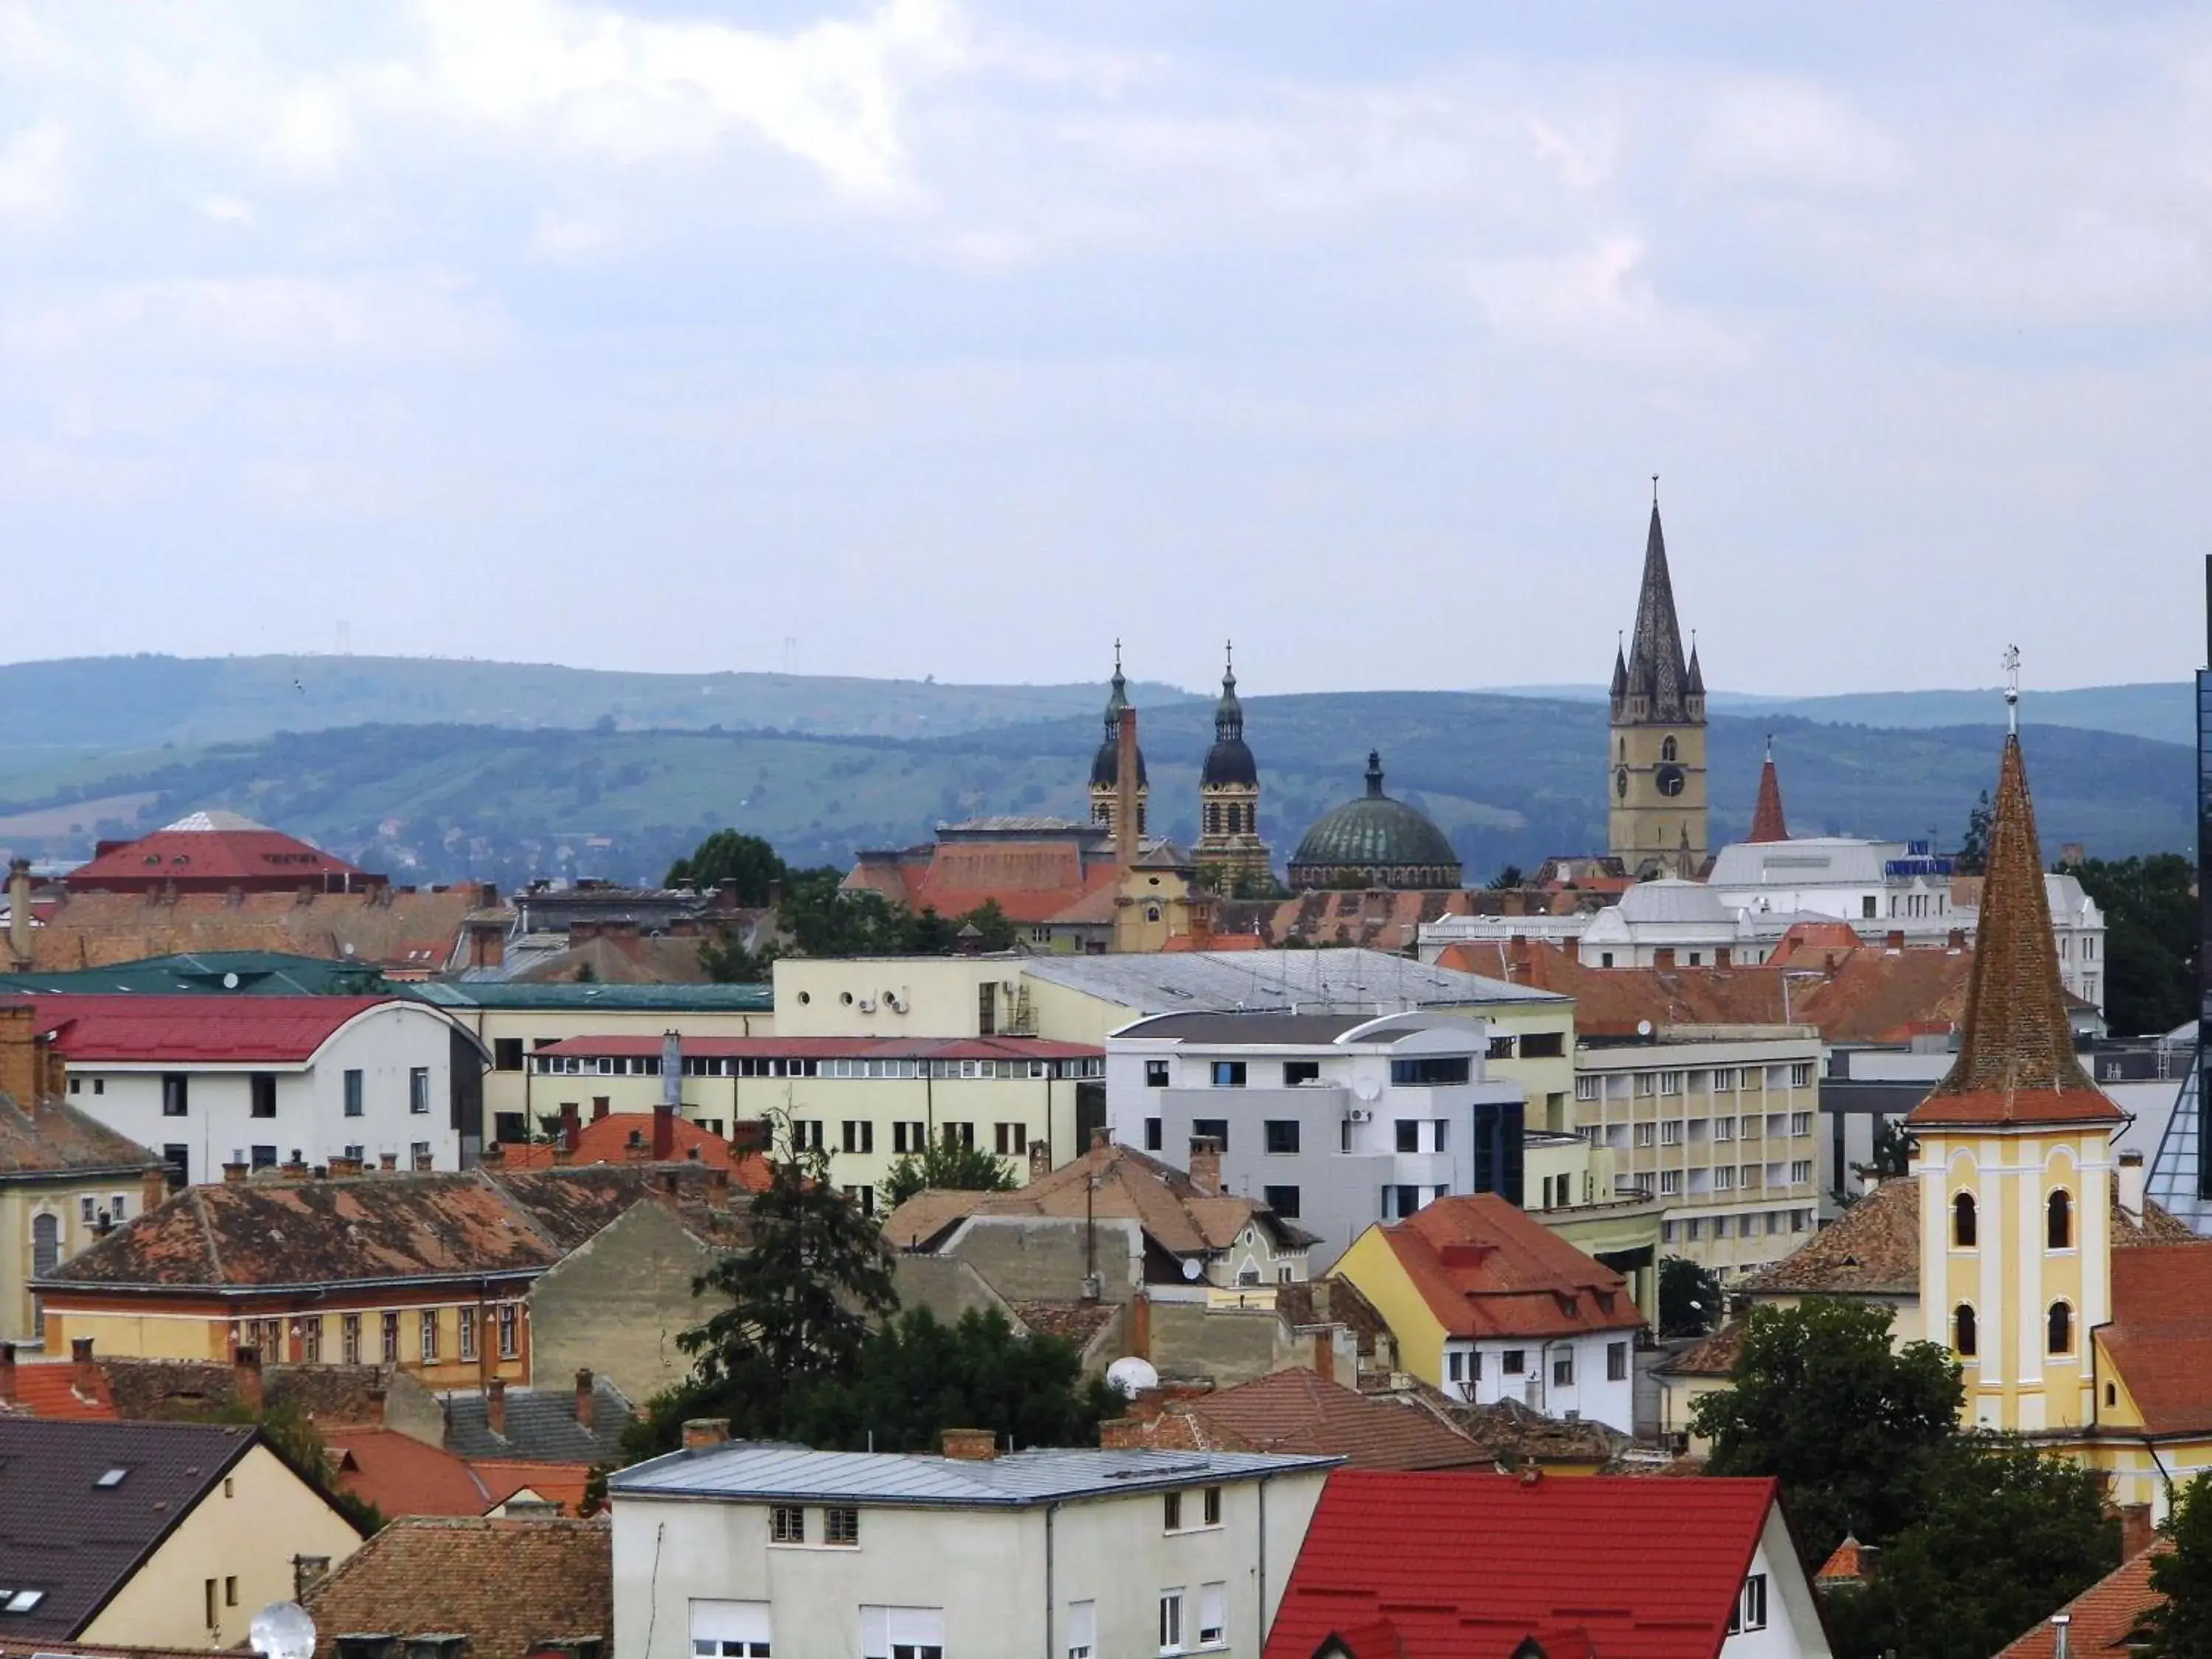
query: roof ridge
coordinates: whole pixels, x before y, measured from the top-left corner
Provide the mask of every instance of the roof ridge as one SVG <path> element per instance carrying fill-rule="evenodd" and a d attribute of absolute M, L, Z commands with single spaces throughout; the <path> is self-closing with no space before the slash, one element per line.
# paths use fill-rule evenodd
<path fill-rule="evenodd" d="M 225 1283 L 223 1262 L 216 1242 L 215 1227 L 200 1188 L 191 1187 L 186 1189 L 185 1196 L 190 1203 L 205 1248 L 213 1284 L 219 1286 Z"/>

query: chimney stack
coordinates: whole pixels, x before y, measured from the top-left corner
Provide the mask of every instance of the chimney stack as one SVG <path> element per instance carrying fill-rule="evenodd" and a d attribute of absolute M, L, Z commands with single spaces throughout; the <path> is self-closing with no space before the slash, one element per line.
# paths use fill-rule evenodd
<path fill-rule="evenodd" d="M 234 1386 L 235 1403 L 243 1409 L 258 1413 L 262 1410 L 264 1400 L 262 1355 L 257 1346 L 240 1346 L 234 1351 Z"/>
<path fill-rule="evenodd" d="M 1116 767 L 1116 789 L 1114 827 L 1116 871 L 1124 876 L 1133 867 L 1139 848 L 1138 766 L 1137 717 L 1134 708 L 1124 707 L 1117 718 Z"/>
<path fill-rule="evenodd" d="M 657 1162 L 665 1162 L 673 1158 L 675 1112 L 669 1104 L 663 1103 L 655 1104 L 653 1111 L 651 1151 L 652 1158 Z"/>
<path fill-rule="evenodd" d="M 2118 1161 L 2118 1196 L 2122 1210 L 2139 1220 L 2143 1213 L 2146 1198 L 2146 1173 L 2144 1154 L 2137 1149 L 2120 1152 Z"/>
<path fill-rule="evenodd" d="M 250 1165 L 245 1162 L 228 1161 L 222 1165 L 223 1183 L 227 1185 L 246 1184 L 250 1173 Z"/>
<path fill-rule="evenodd" d="M 398 1163 L 398 1156 L 396 1152 L 380 1153 L 379 1158 L 379 1167 L 381 1171 L 389 1173 L 397 1171 Z"/>
<path fill-rule="evenodd" d="M 1188 1172 L 1193 1186 L 1205 1196 L 1216 1196 L 1221 1193 L 1221 1167 L 1222 1143 L 1213 1136 L 1194 1136 L 1190 1139 Z"/>
<path fill-rule="evenodd" d="M 580 1133 L 579 1111 L 575 1102 L 564 1102 L 560 1104 L 559 1122 L 559 1146 L 572 1156 L 576 1152 Z"/>
<path fill-rule="evenodd" d="M 349 1156 L 333 1155 L 327 1161 L 327 1167 L 330 1176 L 334 1179 L 359 1176 L 362 1170 L 362 1159 Z"/>
<path fill-rule="evenodd" d="M 687 1419 L 683 1425 L 683 1448 L 687 1451 L 708 1449 L 727 1443 L 730 1437 L 730 1420 L 724 1419 Z"/>
<path fill-rule="evenodd" d="M 30 865 L 27 859 L 17 857 L 9 861 L 8 881 L 9 901 L 9 939 L 10 953 L 17 968 L 31 967 L 33 958 Z"/>
<path fill-rule="evenodd" d="M 434 1158 L 432 1152 L 425 1151 L 414 1154 L 412 1160 L 412 1168 L 415 1172 L 422 1173 L 433 1171 L 434 1165 Z"/>
<path fill-rule="evenodd" d="M 2121 1537 L 2121 1559 L 2124 1563 L 2133 1559 L 2156 1542 L 2157 1533 L 2151 1519 L 2151 1508 L 2148 1503 L 2134 1503 L 2119 1506 L 2122 1529 Z"/>
<path fill-rule="evenodd" d="M 11 1405 L 17 1401 L 16 1357 L 13 1342 L 0 1339 L 0 1406 Z"/>
<path fill-rule="evenodd" d="M 506 1382 L 504 1378 L 495 1376 L 489 1380 L 486 1388 L 487 1426 L 495 1435 L 504 1437 L 506 1424 Z"/>
<path fill-rule="evenodd" d="M 88 1337 L 71 1338 L 71 1354 L 73 1368 L 73 1389 L 80 1397 L 89 1400 L 98 1398 L 100 1373 L 94 1355 L 94 1340 Z"/>
<path fill-rule="evenodd" d="M 151 1212 L 167 1200 L 169 1194 L 169 1172 L 167 1165 L 157 1165 L 143 1171 L 140 1206 L 141 1213 Z"/>
<path fill-rule="evenodd" d="M 574 1392 L 574 1413 L 577 1425 L 587 1431 L 593 1427 L 594 1377 L 590 1368 L 580 1368 L 575 1374 Z"/>
<path fill-rule="evenodd" d="M 1050 1174 L 1052 1167 L 1048 1142 L 1043 1139 L 1035 1139 L 1029 1143 L 1029 1181 L 1033 1183 L 1042 1180 Z"/>
<path fill-rule="evenodd" d="M 945 1459 L 958 1461 L 993 1461 L 997 1454 L 996 1435 L 994 1430 L 975 1428 L 945 1428 L 940 1433 L 940 1451 Z"/>
<path fill-rule="evenodd" d="M 0 1002 L 0 1091 L 27 1109 L 36 1105 L 46 1094 L 42 1045 L 38 1037 L 36 1008 L 28 1000 Z"/>

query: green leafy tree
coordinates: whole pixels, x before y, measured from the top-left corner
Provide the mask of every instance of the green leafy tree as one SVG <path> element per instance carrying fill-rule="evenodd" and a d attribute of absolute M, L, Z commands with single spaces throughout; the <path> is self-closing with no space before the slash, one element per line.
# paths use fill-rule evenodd
<path fill-rule="evenodd" d="M 1884 1119 L 1874 1134 L 1869 1162 L 1850 1165 L 1851 1173 L 1862 1177 L 1871 1176 L 1880 1180 L 1899 1179 L 1911 1174 L 1912 1159 L 1917 1155 L 1918 1142 L 1899 1119 Z M 1836 1198 L 1847 1207 L 1859 1200 L 1861 1193 L 1849 1189 L 1839 1177 L 1835 1192 Z"/>
<path fill-rule="evenodd" d="M 711 983 L 767 983 L 772 978 L 772 964 L 777 953 L 773 944 L 757 951 L 750 950 L 726 927 L 719 927 L 700 942 L 699 962 Z"/>
<path fill-rule="evenodd" d="M 1952 860 L 1956 873 L 1978 876 L 1985 872 L 1992 809 L 1988 790 L 1980 793 L 1978 802 L 1969 811 L 1966 830 L 1960 848 Z"/>
<path fill-rule="evenodd" d="M 1925 1465 L 1915 1520 L 1884 1540 L 1880 1571 L 1863 1588 L 1831 1601 L 1842 1659 L 1870 1659 L 1887 1651 L 1942 1659 L 1984 1659 L 2108 1572 L 2118 1557 L 2118 1522 L 2107 1516 L 2100 1476 L 2075 1461 L 2010 1437 L 1957 1433 Z"/>
<path fill-rule="evenodd" d="M 948 1144 L 940 1139 L 929 1144 L 921 1154 L 908 1153 L 891 1164 L 878 1190 L 885 1206 L 892 1209 L 927 1188 L 976 1191 L 1012 1190 L 1017 1184 L 1002 1158 L 987 1150 L 959 1143 Z"/>
<path fill-rule="evenodd" d="M 767 841 L 726 827 L 709 834 L 691 854 L 672 863 L 664 884 L 672 888 L 687 886 L 703 890 L 716 888 L 725 880 L 735 881 L 738 902 L 756 907 L 768 903 L 770 884 L 783 881 L 788 874 L 785 862 Z"/>
<path fill-rule="evenodd" d="M 1502 867 L 1487 885 L 1492 890 L 1510 890 L 1518 889 L 1525 884 L 1525 877 L 1521 866 L 1509 862 Z"/>
<path fill-rule="evenodd" d="M 990 899 L 961 916 L 955 930 L 954 949 L 963 948 L 957 936 L 960 928 L 973 925 L 981 936 L 977 946 L 983 951 L 1006 951 L 1014 948 L 1018 936 L 1016 924 L 1006 915 L 996 899 Z"/>
<path fill-rule="evenodd" d="M 2157 1659 L 2197 1659 L 2212 1652 L 2212 1482 L 2201 1474 L 2176 1493 L 2163 1531 L 2171 1550 L 2152 1559 L 2150 1585 L 2164 1600 L 2143 1620 L 2148 1653 Z"/>
<path fill-rule="evenodd" d="M 2197 873 L 2191 860 L 2170 853 L 2110 860 L 2091 859 L 2058 870 L 2074 875 L 2105 915 L 2106 924 L 2105 1004 L 2110 1025 L 2116 1033 L 2136 1035 L 2162 1033 L 2197 1015 L 2198 908 L 2195 892 Z"/>
<path fill-rule="evenodd" d="M 186 1415 L 188 1419 L 258 1426 L 274 1449 L 335 1508 L 368 1536 L 381 1529 L 385 1518 L 376 1505 L 339 1486 L 331 1474 L 333 1465 L 322 1437 L 312 1419 L 283 1404 L 267 1404 L 258 1411 L 237 1403 Z"/>
<path fill-rule="evenodd" d="M 1660 1334 L 1663 1337 L 1698 1337 L 1708 1334 L 1718 1324 L 1725 1301 L 1717 1279 L 1702 1266 L 1686 1258 L 1668 1257 L 1661 1261 L 1659 1285 Z"/>
<path fill-rule="evenodd" d="M 1120 1414 L 1122 1401 L 1099 1376 L 1084 1377 L 1078 1348 L 1061 1338 L 1018 1334 L 999 1310 L 969 1310 L 950 1326 L 921 1307 L 905 1311 L 870 1334 L 854 1380 L 817 1387 L 793 1407 L 790 1422 L 796 1438 L 813 1446 L 884 1451 L 934 1451 L 947 1427 L 984 1428 L 1019 1446 L 1095 1444 L 1100 1419 Z"/>
<path fill-rule="evenodd" d="M 1886 1541 L 1917 1517 L 1930 1462 L 1954 1433 L 1963 1393 L 1959 1367 L 1947 1350 L 1926 1340 L 1891 1346 L 1892 1308 L 1820 1297 L 1789 1309 L 1758 1308 L 1749 1316 L 1730 1386 L 1700 1397 L 1692 1408 L 1692 1430 L 1712 1444 L 1707 1467 L 1711 1474 L 1777 1477 L 1812 1560 L 1823 1560 L 1850 1532 L 1869 1542 Z"/>
<path fill-rule="evenodd" d="M 751 1200 L 751 1241 L 694 1280 L 695 1293 L 722 1303 L 700 1325 L 678 1335 L 678 1346 L 696 1360 L 694 1378 L 655 1399 L 624 1443 L 628 1450 L 648 1452 L 672 1448 L 686 1417 L 727 1417 L 739 1436 L 769 1439 L 785 1434 L 791 1404 L 817 1386 L 854 1380 L 871 1321 L 890 1315 L 898 1306 L 890 1254 L 875 1224 L 832 1186 L 828 1153 L 793 1146 L 787 1121 L 771 1125 L 780 1155 L 771 1158 L 769 1186 Z"/>

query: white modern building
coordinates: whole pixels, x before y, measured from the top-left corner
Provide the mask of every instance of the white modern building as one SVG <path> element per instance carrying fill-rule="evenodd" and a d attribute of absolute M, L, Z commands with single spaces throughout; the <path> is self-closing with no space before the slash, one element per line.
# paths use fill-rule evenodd
<path fill-rule="evenodd" d="M 995 1455 L 988 1432 L 950 1431 L 947 1457 L 827 1452 L 788 1446 L 714 1443 L 696 1431 L 686 1448 L 611 1477 L 615 1654 L 621 1659 L 755 1659 L 773 1654 L 862 1659 L 1032 1659 L 1036 1656 L 1215 1654 L 1258 1659 L 1334 1458 L 1197 1452 L 1040 1449 Z"/>
<path fill-rule="evenodd" d="M 1524 1096 L 1522 1085 L 1485 1077 L 1490 1033 L 1480 1020 L 1421 1011 L 1378 1016 L 1339 1013 L 1193 1013 L 1158 1015 L 1123 1027 L 1107 1040 L 1107 1113 L 1114 1138 L 1182 1163 L 1195 1142 L 1218 1142 L 1224 1189 L 1250 1197 L 1316 1237 L 1312 1266 L 1322 1271 L 1371 1223 L 1408 1216 L 1440 1196 L 1491 1191 L 1522 1201 Z"/>
<path fill-rule="evenodd" d="M 36 1023 L 68 1064 L 70 1103 L 160 1156 L 188 1182 L 220 1179 L 223 1165 L 326 1164 L 333 1158 L 392 1158 L 399 1168 L 456 1170 L 472 1161 L 481 1132 L 482 1081 L 488 1058 L 472 1036 L 441 1012 L 421 1001 L 398 997 L 75 994 L 34 997 Z"/>

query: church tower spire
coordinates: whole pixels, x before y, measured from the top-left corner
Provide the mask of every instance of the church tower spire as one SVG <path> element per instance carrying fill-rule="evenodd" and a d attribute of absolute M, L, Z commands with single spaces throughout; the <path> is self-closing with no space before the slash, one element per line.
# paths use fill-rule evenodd
<path fill-rule="evenodd" d="M 1710 846 L 1707 805 L 1705 686 L 1695 648 L 1685 658 L 1655 479 L 1653 499 L 1634 624 L 1625 657 L 1618 649 L 1610 696 L 1608 850 L 1632 876 L 1698 874 Z"/>
<path fill-rule="evenodd" d="M 1225 896 L 1256 896 L 1272 888 L 1272 853 L 1256 832 L 1261 789 L 1256 762 L 1244 738 L 1244 717 L 1233 668 L 1233 644 L 1225 644 L 1222 691 L 1215 713 L 1215 740 L 1205 757 L 1200 776 L 1200 835 L 1194 848 L 1194 860 Z"/>
<path fill-rule="evenodd" d="M 1753 821 L 1747 841 L 1753 843 L 1768 843 L 1789 840 L 1771 734 L 1767 741 Z"/>
<path fill-rule="evenodd" d="M 1093 823 L 1106 830 L 1110 836 L 1118 836 L 1120 826 L 1115 823 L 1118 783 L 1121 717 L 1130 707 L 1121 663 L 1120 640 L 1115 642 L 1115 663 L 1104 716 L 1103 742 L 1094 755 L 1089 788 Z M 1141 749 L 1137 751 L 1137 832 L 1140 838 L 1146 830 L 1148 812 L 1148 780 Z"/>

